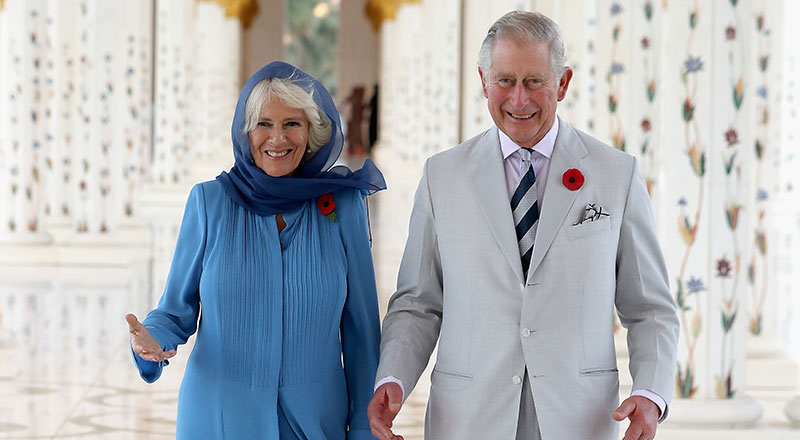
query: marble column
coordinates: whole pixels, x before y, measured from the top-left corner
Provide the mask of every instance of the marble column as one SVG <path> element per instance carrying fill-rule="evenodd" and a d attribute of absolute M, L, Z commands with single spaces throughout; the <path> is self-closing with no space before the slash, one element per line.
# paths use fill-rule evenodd
<path fill-rule="evenodd" d="M 50 241 L 50 236 L 43 231 L 43 222 L 45 203 L 43 177 L 46 160 L 45 144 L 47 135 L 45 121 L 45 98 L 42 91 L 45 78 L 43 61 L 46 51 L 45 13 L 46 0 L 33 0 L 28 2 L 9 2 L 0 13 L 0 106 L 0 212 L 0 241 L 8 243 L 33 243 L 42 244 Z"/>
<path fill-rule="evenodd" d="M 800 2 L 786 3 L 786 9 L 783 15 L 783 82 L 784 92 L 782 96 L 780 115 L 781 121 L 781 137 L 779 195 L 774 205 L 781 207 L 774 212 L 776 227 L 781 235 L 777 239 L 777 295 L 787 299 L 785 311 L 792 317 L 787 328 L 781 329 L 780 333 L 786 332 L 790 335 L 800 335 L 800 271 L 797 266 L 797 257 L 800 253 L 800 208 L 797 193 L 800 188 L 799 158 L 797 153 L 800 149 L 800 97 L 798 79 L 800 75 L 800 49 L 795 43 L 800 37 L 800 29 L 794 24 L 794 18 L 800 14 Z M 800 396 L 797 395 L 799 384 L 797 375 L 792 383 L 792 392 L 796 396 L 787 403 L 784 412 L 795 427 L 800 427 Z M 800 341 L 794 339 L 790 352 L 796 357 L 800 350 Z"/>
<path fill-rule="evenodd" d="M 789 358 L 783 338 L 788 324 L 789 299 L 781 294 L 777 286 L 779 268 L 777 254 L 780 245 L 777 216 L 787 212 L 780 202 L 784 197 L 780 182 L 780 164 L 781 133 L 780 120 L 781 72 L 783 39 L 780 38 L 782 25 L 782 8 L 776 8 L 776 3 L 756 1 L 751 21 L 753 48 L 749 63 L 753 78 L 749 91 L 755 103 L 755 132 L 753 142 L 753 159 L 754 176 L 750 189 L 751 212 L 752 220 L 748 238 L 754 243 L 746 258 L 748 298 L 748 323 L 749 337 L 747 350 L 748 364 L 751 368 L 747 378 L 751 388 L 763 388 L 772 389 L 786 384 L 787 378 L 795 379 L 797 375 L 797 364 Z"/>
<path fill-rule="evenodd" d="M 400 6 L 394 18 L 382 22 L 380 30 L 381 47 L 380 76 L 380 138 L 373 152 L 376 163 L 382 170 L 391 189 L 370 198 L 374 239 L 373 253 L 375 257 L 381 308 L 385 309 L 388 298 L 395 289 L 397 271 L 405 242 L 405 236 L 399 237 L 396 231 L 406 231 L 414 193 L 418 184 L 424 162 L 428 156 L 457 144 L 460 140 L 458 129 L 460 98 L 458 77 L 461 66 L 460 42 L 461 2 L 451 0 L 443 1 L 427 0 L 420 3 L 411 3 Z"/>
<path fill-rule="evenodd" d="M 188 154 L 189 146 L 187 140 L 187 120 L 189 111 L 195 113 L 197 109 L 189 109 L 187 104 L 191 93 L 190 68 L 192 61 L 192 44 L 195 3 L 191 0 L 156 0 L 156 11 L 155 36 L 156 42 L 154 58 L 155 64 L 154 136 L 152 166 L 152 180 L 159 184 L 176 184 L 182 181 L 195 159 Z"/>
<path fill-rule="evenodd" d="M 462 49 L 463 47 L 460 75 L 461 83 L 460 140 L 466 140 L 487 129 L 493 124 L 483 92 L 477 66 L 478 52 L 490 26 L 499 18 L 506 13 L 513 10 L 532 10 L 531 0 L 507 0 L 488 2 L 476 0 L 468 0 L 463 3 L 464 11 L 463 15 Z"/>
<path fill-rule="evenodd" d="M 745 261 L 753 246 L 748 236 L 753 220 L 747 213 L 753 210 L 749 189 L 755 172 L 752 145 L 756 132 L 754 124 L 755 97 L 748 85 L 755 81 L 748 67 L 755 36 L 751 26 L 754 4 L 749 1 L 734 2 L 719 0 L 709 3 L 692 1 L 672 2 L 664 13 L 663 37 L 670 36 L 662 50 L 665 60 L 659 91 L 678 91 L 676 96 L 662 100 L 661 119 L 664 123 L 661 137 L 663 166 L 655 193 L 661 197 L 659 223 L 666 227 L 660 231 L 682 325 L 675 395 L 668 426 L 750 426 L 762 416 L 763 408 L 744 393 L 746 386 L 745 366 L 747 270 Z"/>
<path fill-rule="evenodd" d="M 194 53 L 192 65 L 192 85 L 194 92 L 189 99 L 192 117 L 187 120 L 187 137 L 190 146 L 189 151 L 196 161 L 191 181 L 212 179 L 222 170 L 232 164 L 232 153 L 230 129 L 232 117 L 239 91 L 242 25 L 235 17 L 226 18 L 224 8 L 216 2 L 199 2 L 195 22 Z"/>
<path fill-rule="evenodd" d="M 136 198 L 145 180 L 150 163 L 150 155 L 153 106 L 152 98 L 153 58 L 153 1 L 133 1 L 118 5 L 126 19 L 118 25 L 123 37 L 118 52 L 118 81 L 120 91 L 115 106 L 115 115 L 118 119 L 117 128 L 114 133 L 114 147 L 121 155 L 118 164 L 119 170 L 115 175 L 115 184 L 118 189 L 117 194 L 119 201 L 116 205 L 119 215 L 118 224 L 126 226 L 139 226 L 143 220 L 138 216 Z"/>
<path fill-rule="evenodd" d="M 75 17 L 78 12 L 78 3 L 74 1 L 49 0 L 47 10 L 47 42 L 50 61 L 47 65 L 48 74 L 47 81 L 48 90 L 47 95 L 49 109 L 47 146 L 49 170 L 47 178 L 47 226 L 49 230 L 67 230 L 71 229 L 71 217 L 74 208 L 70 190 L 73 183 L 73 149 L 75 122 L 73 111 L 77 97 L 76 86 L 76 53 L 78 32 L 75 28 Z"/>

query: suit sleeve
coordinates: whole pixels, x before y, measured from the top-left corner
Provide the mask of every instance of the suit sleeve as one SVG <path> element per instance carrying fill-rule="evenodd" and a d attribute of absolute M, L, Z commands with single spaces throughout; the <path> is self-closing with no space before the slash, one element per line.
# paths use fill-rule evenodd
<path fill-rule="evenodd" d="M 677 359 L 677 344 L 680 325 L 677 317 L 675 304 L 669 289 L 666 265 L 657 239 L 655 223 L 645 181 L 634 158 L 627 201 L 621 225 L 617 261 L 616 307 L 622 324 L 628 331 L 627 339 L 630 355 L 629 364 L 635 390 L 651 390 L 663 398 L 668 406 L 674 389 L 674 378 Z M 666 417 L 668 411 L 663 411 L 662 420 Z"/>
<path fill-rule="evenodd" d="M 343 311 L 341 326 L 344 365 L 349 399 L 348 424 L 348 440 L 374 440 L 370 430 L 366 409 L 373 393 L 372 382 L 378 364 L 380 333 L 380 327 L 376 285 L 370 243 L 367 215 L 364 199 L 357 190 L 346 194 L 343 201 L 343 214 L 340 223 L 347 262 L 347 296 Z"/>
<path fill-rule="evenodd" d="M 391 376 L 400 379 L 404 386 L 407 398 L 424 370 L 437 341 L 441 329 L 443 306 L 443 288 L 442 273 L 435 222 L 435 218 L 429 183 L 430 175 L 430 159 L 424 167 L 423 175 L 416 193 L 410 220 L 408 237 L 399 271 L 396 291 L 390 300 L 384 321 L 381 345 L 381 359 L 376 380 Z"/>
<path fill-rule="evenodd" d="M 175 250 L 165 288 L 157 308 L 149 313 L 143 323 L 153 337 L 165 351 L 172 350 L 185 343 L 196 330 L 200 308 L 199 285 L 207 234 L 205 204 L 202 185 L 195 185 L 188 198 Z M 169 364 L 168 361 L 156 362 L 147 361 L 132 352 L 133 357 L 141 376 L 146 382 L 151 383 L 160 377 L 163 367 Z"/>

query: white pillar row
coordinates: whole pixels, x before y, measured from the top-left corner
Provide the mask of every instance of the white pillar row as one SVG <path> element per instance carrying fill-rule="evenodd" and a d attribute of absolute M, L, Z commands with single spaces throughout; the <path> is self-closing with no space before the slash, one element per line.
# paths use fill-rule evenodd
<path fill-rule="evenodd" d="M 383 172 L 390 190 L 378 193 L 371 201 L 373 231 L 375 235 L 373 252 L 377 263 L 376 272 L 380 292 L 385 292 L 381 299 L 381 307 L 385 308 L 388 297 L 395 289 L 397 272 L 405 240 L 397 238 L 396 231 L 406 231 L 414 193 L 418 184 L 424 160 L 429 156 L 458 143 L 460 95 L 458 76 L 461 69 L 460 39 L 461 31 L 461 2 L 454 0 L 425 0 L 419 3 L 404 4 L 397 9 L 395 19 L 383 21 L 380 31 L 380 138 L 374 150 L 374 159 Z"/>
<path fill-rule="evenodd" d="M 47 0 L 45 76 L 42 92 L 46 102 L 46 138 L 47 153 L 45 175 L 47 227 L 56 237 L 71 240 L 88 233 L 83 239 L 110 232 L 122 221 L 130 224 L 133 219 L 133 193 L 140 184 L 145 154 L 149 150 L 150 114 L 151 23 L 152 2 L 138 0 L 115 6 L 107 2 L 66 0 Z M 73 232 L 64 236 L 65 229 Z"/>
<path fill-rule="evenodd" d="M 43 178 L 45 162 L 45 108 L 42 87 L 44 81 L 45 29 L 46 0 L 33 0 L 29 2 L 8 2 L 2 12 L 2 20 L 0 27 L 0 57 L 3 72 L 0 76 L 0 148 L 0 210 L 0 239 L 12 242 L 49 242 L 49 236 L 43 233 L 42 223 L 44 210 Z"/>

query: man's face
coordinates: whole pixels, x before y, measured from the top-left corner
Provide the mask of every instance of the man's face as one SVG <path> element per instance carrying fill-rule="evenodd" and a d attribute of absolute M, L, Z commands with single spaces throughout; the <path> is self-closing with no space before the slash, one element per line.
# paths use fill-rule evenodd
<path fill-rule="evenodd" d="M 530 42 L 520 45 L 511 40 L 497 39 L 494 44 L 491 54 L 491 65 L 488 73 L 480 72 L 484 94 L 488 99 L 488 107 L 495 124 L 518 145 L 528 148 L 540 141 L 550 129 L 555 119 L 557 103 L 564 98 L 572 75 L 572 70 L 566 67 L 561 78 L 557 78 L 552 71 L 550 54 L 547 44 L 542 42 Z"/>

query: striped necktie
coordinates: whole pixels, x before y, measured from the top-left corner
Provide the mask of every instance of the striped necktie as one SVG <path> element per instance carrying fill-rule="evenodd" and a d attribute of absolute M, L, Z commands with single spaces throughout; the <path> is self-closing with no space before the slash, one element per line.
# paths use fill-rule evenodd
<path fill-rule="evenodd" d="M 523 173 L 511 199 L 511 206 L 523 269 L 526 278 L 530 264 L 539 217 L 539 212 L 537 198 L 537 188 L 535 174 L 531 162 L 531 149 L 521 148 L 517 151 L 523 161 L 522 171 Z"/>

